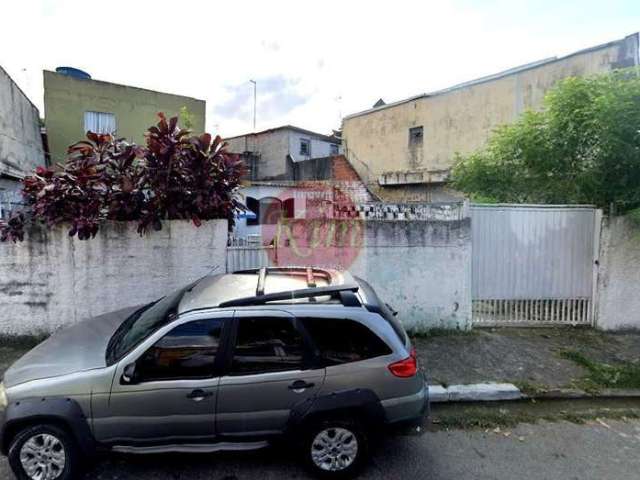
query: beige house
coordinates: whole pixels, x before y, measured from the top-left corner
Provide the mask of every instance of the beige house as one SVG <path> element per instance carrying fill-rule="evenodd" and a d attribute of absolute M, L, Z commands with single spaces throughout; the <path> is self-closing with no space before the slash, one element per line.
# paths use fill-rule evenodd
<path fill-rule="evenodd" d="M 343 122 L 343 147 L 345 154 L 372 192 L 388 201 L 446 201 L 458 195 L 445 187 L 456 153 L 467 154 L 482 146 L 496 126 L 514 121 L 524 110 L 539 108 L 546 92 L 562 78 L 603 73 L 615 69 L 639 65 L 639 34 L 635 33 L 623 39 L 583 50 L 560 58 L 549 58 L 438 91 L 424 94 L 389 104 L 379 101 L 374 108 L 347 116 Z"/>

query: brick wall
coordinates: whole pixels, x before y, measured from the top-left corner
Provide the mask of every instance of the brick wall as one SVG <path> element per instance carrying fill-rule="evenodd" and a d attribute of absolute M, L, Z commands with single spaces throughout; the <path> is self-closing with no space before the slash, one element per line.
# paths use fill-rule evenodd
<path fill-rule="evenodd" d="M 347 160 L 344 155 L 341 155 L 333 157 L 333 172 L 332 179 L 336 181 L 361 181 L 360 177 L 356 171 Z"/>

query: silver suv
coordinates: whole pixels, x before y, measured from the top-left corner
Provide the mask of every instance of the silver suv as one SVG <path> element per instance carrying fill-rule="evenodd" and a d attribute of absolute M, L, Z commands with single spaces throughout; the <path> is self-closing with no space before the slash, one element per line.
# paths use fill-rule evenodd
<path fill-rule="evenodd" d="M 0 425 L 0 446 L 18 479 L 46 480 L 78 478 L 81 460 L 103 450 L 133 453 L 196 452 L 257 449 L 279 440 L 301 447 L 301 455 L 312 470 L 324 476 L 349 476 L 355 474 L 366 458 L 369 443 L 382 432 L 420 433 L 429 408 L 428 390 L 408 337 L 389 306 L 382 303 L 368 283 L 347 273 L 333 270 L 290 267 L 252 270 L 207 277 L 147 305 L 96 317 L 59 332 L 26 354 L 5 373 L 0 399 L 4 411 Z"/>

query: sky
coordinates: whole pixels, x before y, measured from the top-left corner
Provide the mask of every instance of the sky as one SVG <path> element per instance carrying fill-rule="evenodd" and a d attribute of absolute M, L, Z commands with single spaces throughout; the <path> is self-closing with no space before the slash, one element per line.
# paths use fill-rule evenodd
<path fill-rule="evenodd" d="M 620 38 L 640 30 L 640 0 L 553 0 L 525 1 L 513 0 L 365 1 L 353 0 L 293 1 L 101 0 L 3 0 L 0 22 L 0 64 L 43 113 L 42 69 L 53 70 L 58 66 L 74 66 L 88 72 L 96 79 L 199 98 L 207 101 L 207 131 L 227 136 L 253 131 L 253 86 L 249 80 L 257 81 L 257 130 L 290 124 L 324 133 L 339 128 L 343 116 L 370 108 L 379 97 L 389 102 L 442 88 L 544 58 L 558 56 Z"/>

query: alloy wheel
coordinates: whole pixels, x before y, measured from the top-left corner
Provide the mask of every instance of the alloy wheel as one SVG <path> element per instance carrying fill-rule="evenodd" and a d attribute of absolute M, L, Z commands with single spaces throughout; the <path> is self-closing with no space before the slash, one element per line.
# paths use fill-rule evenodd
<path fill-rule="evenodd" d="M 322 470 L 327 471 L 340 471 L 346 469 L 354 463 L 358 453 L 358 441 L 356 435 L 348 429 L 340 427 L 331 427 L 323 430 L 318 433 L 313 440 L 311 446 L 311 453 L 312 459 L 315 465 Z"/>
<path fill-rule="evenodd" d="M 60 477 L 64 471 L 66 460 L 66 455 L 64 446 L 61 440 L 54 435 L 42 433 L 33 436 L 26 441 L 22 446 L 20 450 L 20 461 L 23 468 L 28 477 L 32 480 L 54 480 Z"/>

